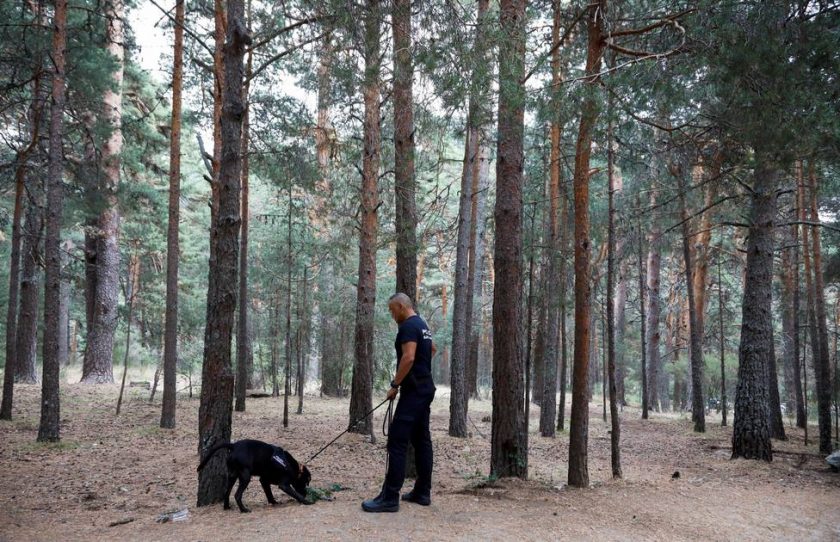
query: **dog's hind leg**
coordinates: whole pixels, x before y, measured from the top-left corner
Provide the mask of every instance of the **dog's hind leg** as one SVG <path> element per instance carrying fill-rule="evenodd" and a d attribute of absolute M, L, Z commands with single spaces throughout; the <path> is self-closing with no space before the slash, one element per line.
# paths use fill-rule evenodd
<path fill-rule="evenodd" d="M 271 490 L 270 483 L 266 480 L 261 477 L 260 482 L 269 503 L 273 505 L 278 504 L 273 495 L 272 488 Z"/>
<path fill-rule="evenodd" d="M 224 503 L 223 508 L 228 511 L 231 508 L 230 503 L 230 494 L 232 490 L 234 484 L 236 483 L 237 477 L 235 474 L 229 472 L 228 475 L 227 487 L 226 492 L 224 498 Z"/>
<path fill-rule="evenodd" d="M 242 469 L 239 474 L 239 484 L 236 491 L 235 495 L 235 499 L 239 508 L 241 513 L 247 513 L 251 511 L 243 505 L 242 500 L 242 496 L 247 488 L 251 478 L 251 472 L 247 469 Z"/>

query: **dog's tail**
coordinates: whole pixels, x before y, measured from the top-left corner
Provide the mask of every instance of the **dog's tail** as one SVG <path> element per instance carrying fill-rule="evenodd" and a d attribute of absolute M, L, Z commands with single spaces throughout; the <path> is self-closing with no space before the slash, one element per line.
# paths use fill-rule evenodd
<path fill-rule="evenodd" d="M 234 444 L 227 442 L 225 443 L 217 444 L 216 446 L 212 447 L 202 460 L 198 466 L 196 471 L 201 471 L 202 469 L 215 453 L 222 449 L 226 449 L 231 450 Z"/>

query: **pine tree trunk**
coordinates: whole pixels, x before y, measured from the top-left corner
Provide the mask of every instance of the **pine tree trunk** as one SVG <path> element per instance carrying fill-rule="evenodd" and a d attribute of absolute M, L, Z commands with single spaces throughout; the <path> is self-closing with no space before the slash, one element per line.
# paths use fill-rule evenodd
<path fill-rule="evenodd" d="M 248 283 L 248 242 L 250 209 L 249 204 L 249 181 L 250 107 L 249 96 L 250 84 L 246 82 L 243 92 L 243 97 L 245 110 L 243 114 L 241 145 L 242 162 L 240 215 L 241 221 L 239 265 L 239 289 L 236 351 L 237 359 L 237 370 L 235 382 L 235 411 L 243 413 L 246 409 L 246 395 L 248 375 L 248 353 L 250 349 L 249 323 L 250 317 L 248 313 L 249 306 Z M 253 54 L 249 50 L 245 71 L 246 81 L 250 79 L 252 71 L 252 60 Z M 250 25 L 250 0 L 248 4 L 248 20 Z"/>
<path fill-rule="evenodd" d="M 773 234 L 776 200 L 777 170 L 758 156 L 751 199 L 751 217 L 747 245 L 747 260 L 742 307 L 742 325 L 739 349 L 739 364 L 734 413 L 734 425 L 732 441 L 732 457 L 772 461 L 772 452 L 767 412 L 767 365 L 774 354 L 772 320 Z"/>
<path fill-rule="evenodd" d="M 174 428 L 176 424 L 176 400 L 178 341 L 178 282 L 180 249 L 179 234 L 180 208 L 180 151 L 183 67 L 183 48 L 184 36 L 185 0 L 176 0 L 175 33 L 173 56 L 172 106 L 170 142 L 169 195 L 169 207 L 167 237 L 167 257 L 166 298 L 164 342 L 164 371 L 163 395 L 160 427 L 165 428 Z"/>
<path fill-rule="evenodd" d="M 641 224 L 641 219 L 639 217 L 637 225 L 638 249 L 637 255 L 638 259 L 639 300 L 640 320 L 640 329 L 641 387 L 642 419 L 649 419 L 649 377 L 647 369 L 647 332 L 646 325 L 647 321 L 646 308 L 646 290 L 645 286 L 647 282 L 645 263 L 643 256 L 643 239 Z M 641 205 L 640 198 L 637 197 L 637 208 L 641 209 Z"/>
<path fill-rule="evenodd" d="M 120 214 L 117 192 L 120 181 L 121 152 L 123 147 L 122 123 L 122 99 L 124 44 L 123 20 L 125 15 L 123 0 L 107 0 L 103 9 L 107 23 L 107 51 L 117 62 L 117 67 L 111 76 L 116 92 L 109 87 L 104 91 L 102 117 L 111 131 L 101 150 L 101 166 L 103 182 L 100 188 L 104 206 L 96 218 L 96 233 L 97 255 L 96 278 L 92 295 L 93 310 L 91 326 L 88 330 L 87 343 L 83 364 L 81 382 L 89 384 L 113 383 L 113 355 L 114 339 L 118 318 L 119 272 L 120 261 L 119 242 Z"/>
<path fill-rule="evenodd" d="M 615 259 L 616 255 L 615 208 L 615 194 L 619 189 L 614 164 L 613 124 L 611 116 L 608 126 L 608 233 L 608 259 L 606 303 L 607 353 L 607 368 L 608 374 L 611 430 L 610 434 L 611 446 L 611 468 L 613 478 L 622 478 L 622 472 L 620 454 L 620 425 L 616 384 L 616 358 L 615 309 L 613 302 L 615 298 Z M 612 109 L 612 99 L 610 99 L 610 109 Z"/>
<path fill-rule="evenodd" d="M 725 341 L 723 319 L 724 310 L 722 272 L 721 274 L 722 254 L 719 246 L 717 266 L 718 268 L 718 302 L 719 346 L 721 386 L 720 391 L 721 397 L 720 401 L 722 417 L 721 426 L 727 426 L 727 401 L 726 384 L 725 361 Z"/>
<path fill-rule="evenodd" d="M 473 328 L 473 310 L 475 286 L 474 261 L 471 257 L 477 256 L 473 241 L 478 235 L 472 220 L 478 220 L 477 195 L 474 189 L 480 182 L 482 146 L 486 143 L 486 132 L 490 114 L 487 110 L 486 97 L 488 84 L 486 80 L 487 62 L 477 62 L 471 73 L 471 90 L 468 103 L 467 124 L 459 206 L 453 312 L 452 344 L 450 362 L 450 416 L 449 435 L 462 438 L 467 436 L 467 416 L 469 396 L 477 391 L 470 378 L 470 340 Z M 474 54 L 485 55 L 484 49 L 487 33 L 485 20 L 489 4 L 488 0 L 479 0 L 477 7 L 477 23 L 473 46 Z"/>
<path fill-rule="evenodd" d="M 626 319 L 626 309 L 628 286 L 627 281 L 629 264 L 626 259 L 619 264 L 619 266 L 614 303 L 616 358 L 616 389 L 619 405 L 623 406 L 627 405 L 626 397 L 625 380 L 627 373 L 625 349 Z M 623 252 L 622 247 L 617 247 L 616 252 L 620 256 Z M 624 245 L 627 240 L 623 240 L 619 245 Z"/>
<path fill-rule="evenodd" d="M 480 337 L 482 330 L 481 298 L 483 289 L 486 227 L 486 209 L 487 193 L 489 186 L 489 151 L 486 132 L 480 132 L 479 155 L 476 166 L 476 172 L 473 176 L 473 197 L 470 244 L 470 263 L 468 283 L 468 289 L 471 293 L 472 300 L 469 321 L 471 325 L 469 331 L 467 371 L 467 382 L 470 397 L 478 399 L 478 370 Z"/>
<path fill-rule="evenodd" d="M 44 108 L 44 99 L 41 88 L 42 69 L 40 63 L 34 72 L 32 86 L 33 96 L 29 114 L 30 138 L 28 145 L 16 154 L 15 183 L 15 191 L 12 221 L 12 231 L 9 268 L 9 291 L 7 300 L 6 325 L 5 360 L 2 406 L 0 406 L 0 419 L 12 420 L 13 390 L 18 361 L 17 338 L 18 314 L 18 302 L 20 291 L 20 269 L 21 257 L 23 204 L 29 157 L 38 144 L 42 115 Z M 42 19 L 41 4 L 37 4 L 37 18 Z"/>
<path fill-rule="evenodd" d="M 800 225 L 794 224 L 791 228 L 793 242 L 792 267 L 793 293 L 792 315 L 793 351 L 795 358 L 795 373 L 796 413 L 796 426 L 805 429 L 807 425 L 805 392 L 801 376 L 805 370 L 800 365 L 800 352 L 802 344 L 800 340 L 801 316 L 801 289 L 799 265 L 799 256 L 800 252 L 799 235 Z M 793 221 L 799 216 L 798 209 L 799 197 L 795 196 L 792 212 Z M 801 163 L 797 163 L 801 172 Z M 798 194 L 799 188 L 793 193 Z M 797 179 L 801 177 L 800 173 Z"/>
<path fill-rule="evenodd" d="M 562 193 L 560 248 L 560 260 L 558 268 L 559 284 L 559 294 L 560 306 L 559 310 L 560 328 L 560 396 L 557 417 L 557 429 L 563 431 L 565 426 L 566 397 L 568 364 L 567 331 L 566 319 L 567 313 L 567 294 L 568 276 L 566 264 L 569 248 L 568 244 L 569 230 L 568 216 L 570 203 L 566 187 L 568 183 L 564 183 Z"/>
<path fill-rule="evenodd" d="M 797 227 L 793 228 L 785 228 L 783 238 L 783 247 L 781 251 L 781 267 L 780 271 L 782 322 L 782 340 L 784 365 L 785 403 L 788 413 L 795 413 L 799 417 L 798 409 L 800 408 L 802 397 L 801 382 L 798 377 L 800 373 L 798 365 L 798 354 L 795 349 L 795 340 L 797 336 L 794 296 L 798 283 L 798 270 L 794 268 L 794 244 L 799 241 L 794 238 L 793 231 Z"/>
<path fill-rule="evenodd" d="M 695 432 L 705 432 L 705 411 L 703 387 L 704 373 L 704 361 L 702 351 L 702 339 L 698 325 L 698 305 L 702 313 L 702 301 L 695 300 L 694 277 L 694 266 L 690 244 L 690 221 L 685 197 L 686 189 L 683 173 L 678 170 L 675 174 L 679 182 L 680 201 L 682 216 L 682 238 L 686 288 L 688 300 L 689 330 L 688 328 L 692 392 L 692 416 Z"/>
<path fill-rule="evenodd" d="M 707 179 L 719 177 L 720 171 L 719 158 L 709 165 L 696 166 L 692 181 L 695 185 L 705 181 L 703 209 L 707 209 L 700 214 L 697 223 L 697 230 L 689 244 L 693 265 L 692 283 L 696 324 L 701 343 L 701 352 L 703 349 L 703 339 L 705 335 L 705 315 L 708 304 L 707 293 L 709 258 L 711 235 L 711 212 L 708 208 L 712 205 L 715 185 Z"/>
<path fill-rule="evenodd" d="M 308 285 L 308 267 L 304 265 L 303 288 L 303 296 L 302 303 L 298 303 L 298 327 L 297 350 L 297 367 L 296 390 L 298 397 L 297 414 L 303 414 L 304 395 L 306 379 L 306 367 L 305 358 L 308 354 L 308 348 L 304 348 L 305 344 L 309 341 L 304 339 L 304 335 L 308 335 L 307 331 L 309 319 L 307 312 L 308 305 L 307 301 Z"/>
<path fill-rule="evenodd" d="M 659 389 L 659 375 L 661 364 L 659 351 L 660 347 L 660 274 L 662 243 L 661 239 L 662 233 L 655 216 L 648 236 L 647 277 L 646 337 L 645 341 L 647 350 L 646 354 L 648 383 L 648 408 L 660 412 Z M 657 204 L 658 189 L 651 189 L 650 206 L 653 210 Z"/>
<path fill-rule="evenodd" d="M 607 0 L 600 0 L 589 6 L 587 25 L 588 43 L 586 69 L 588 90 L 582 106 L 576 151 L 574 177 L 575 246 L 574 251 L 575 286 L 575 323 L 573 392 L 570 427 L 568 485 L 575 487 L 587 487 L 589 483 L 588 460 L 588 380 L 591 315 L 591 241 L 589 235 L 589 185 L 592 136 L 598 117 L 598 79 L 596 75 L 600 70 L 603 47 L 603 28 L 607 7 Z"/>
<path fill-rule="evenodd" d="M 55 0 L 53 23 L 52 60 L 53 71 L 49 137 L 45 250 L 45 307 L 56 307 L 59 303 L 61 276 L 60 238 L 63 207 L 63 184 L 62 120 L 65 104 L 65 63 L 67 4 L 66 0 Z M 41 409 L 37 441 L 60 441 L 60 425 L 58 344 L 59 340 L 58 316 L 56 311 L 45 311 L 44 325 Z"/>
<path fill-rule="evenodd" d="M 454 291 L 452 342 L 450 365 L 450 407 L 449 436 L 465 438 L 467 434 L 468 389 L 467 382 L 467 344 L 469 329 L 467 319 L 470 309 L 472 293 L 469 289 L 469 243 L 471 227 L 473 174 L 476 172 L 473 167 L 479 143 L 475 140 L 477 132 L 471 127 L 467 132 L 460 193 L 456 253 L 456 264 Z"/>
<path fill-rule="evenodd" d="M 273 307 L 270 307 L 270 340 L 271 344 L 270 359 L 270 373 L 272 385 L 272 397 L 279 397 L 278 368 L 278 344 L 280 329 L 280 312 L 279 303 L 280 305 L 279 290 L 274 294 Z"/>
<path fill-rule="evenodd" d="M 0 411 L 0 420 L 12 420 L 12 411 L 15 373 L 17 368 L 16 334 L 17 324 L 18 295 L 20 288 L 20 264 L 21 228 L 21 215 L 24 189 L 25 161 L 20 161 L 22 155 L 18 154 L 19 165 L 16 169 L 15 194 L 12 227 L 11 249 L 9 269 L 9 290 L 6 320 L 5 355 L 3 395 Z"/>
<path fill-rule="evenodd" d="M 283 427 L 288 429 L 289 397 L 291 393 L 292 353 L 291 318 L 292 308 L 292 288 L 293 262 L 292 226 L 293 200 L 293 184 L 290 178 L 288 190 L 287 229 L 287 262 L 286 300 L 285 313 L 286 317 L 285 336 L 285 352 L 286 362 L 284 384 L 283 419 Z"/>
<path fill-rule="evenodd" d="M 818 417 L 820 450 L 821 454 L 830 454 L 832 450 L 831 441 L 831 382 L 825 295 L 821 250 L 821 233 L 819 227 L 812 227 L 811 236 L 813 255 L 813 263 L 815 302 L 816 332 L 818 346 L 813 355 L 817 389 Z M 814 224 L 820 224 L 817 201 L 817 186 L 813 160 L 809 165 L 810 207 L 810 221 Z"/>
<path fill-rule="evenodd" d="M 381 149 L 380 114 L 380 15 L 381 6 L 379 0 L 366 0 L 366 8 L 364 16 L 364 52 L 365 70 L 363 86 L 364 114 L 363 138 L 364 142 L 361 197 L 359 259 L 354 347 L 354 363 L 348 424 L 361 418 L 372 408 L 372 383 L 374 363 L 374 316 L 376 296 L 376 250 L 378 229 L 377 210 L 379 205 L 377 187 L 379 173 Z M 372 430 L 371 416 L 348 428 L 352 432 L 370 434 Z"/>
<path fill-rule="evenodd" d="M 802 240 L 803 270 L 805 277 L 806 302 L 804 312 L 808 324 L 804 327 L 806 331 L 806 339 L 810 339 L 812 361 L 816 370 L 819 347 L 816 318 L 816 296 L 814 282 L 814 276 L 812 272 L 812 245 L 809 239 L 812 233 L 807 225 L 802 224 Z M 800 164 L 797 170 L 797 187 L 799 222 L 805 222 L 808 216 L 808 202 L 805 192 L 805 186 L 808 181 L 804 179 L 803 168 Z M 808 401 L 807 396 L 807 368 L 803 366 L 803 373 L 805 381 L 803 388 L 805 411 L 806 443 L 807 437 Z M 815 378 L 817 386 L 817 394 L 819 394 L 819 378 L 815 372 Z M 803 364 L 805 364 L 807 346 L 803 350 Z"/>
<path fill-rule="evenodd" d="M 414 154 L 414 130 L 412 84 L 413 75 L 412 60 L 412 45 L 411 0 L 393 0 L 392 20 L 394 51 L 393 103 L 394 107 L 394 141 L 395 145 L 394 162 L 396 251 L 396 291 L 404 293 L 416 303 L 417 256 Z"/>
<path fill-rule="evenodd" d="M 215 38 L 213 72 L 213 144 L 212 169 L 210 181 L 211 191 L 210 209 L 211 213 L 211 224 L 215 224 L 215 219 L 219 209 L 220 187 L 220 181 L 219 177 L 222 158 L 222 141 L 221 120 L 223 112 L 223 95 L 225 86 L 224 81 L 225 76 L 224 55 L 226 17 L 224 0 L 214 0 L 214 34 Z"/>
<path fill-rule="evenodd" d="M 468 331 L 467 322 L 467 314 L 470 303 L 471 293 L 468 289 L 469 261 L 469 241 L 471 226 L 471 200 L 473 167 L 471 162 L 476 158 L 472 151 L 478 146 L 472 142 L 476 132 L 470 128 L 465 143 L 465 153 L 462 174 L 459 206 L 455 280 L 454 289 L 452 344 L 450 366 L 450 382 L 451 386 L 450 405 L 449 436 L 465 438 L 467 434 L 467 413 L 468 407 L 467 366 L 466 360 Z"/>
<path fill-rule="evenodd" d="M 244 23 L 244 8 L 242 0 L 229 0 L 224 62 L 225 74 L 221 124 L 222 148 L 219 172 L 219 207 L 211 228 L 207 305 L 207 321 L 205 331 L 199 423 L 199 450 L 203 453 L 216 444 L 230 441 L 234 379 L 231 357 L 231 344 L 237 296 L 240 216 L 241 144 L 242 121 L 245 108 L 243 102 L 243 62 L 245 47 L 251 40 Z M 202 506 L 221 501 L 225 493 L 227 482 L 225 462 L 225 454 L 216 454 L 199 474 L 197 497 L 197 505 Z"/>
<path fill-rule="evenodd" d="M 329 235 L 317 233 L 329 231 L 324 219 L 329 213 L 329 199 L 332 193 L 332 187 L 330 177 L 330 162 L 334 132 L 330 120 L 331 92 L 331 71 L 333 60 L 333 46 L 331 42 L 331 34 L 326 34 L 320 50 L 317 74 L 318 95 L 317 100 L 317 116 L 315 133 L 316 155 L 318 166 L 318 179 L 316 183 L 316 192 L 309 219 L 320 241 L 325 244 L 329 241 Z M 320 393 L 332 396 L 340 396 L 340 356 L 333 347 L 335 340 L 327 330 L 335 329 L 336 325 L 332 309 L 329 305 L 334 296 L 332 263 L 327 259 L 321 266 L 318 287 L 320 295 L 318 296 L 320 368 L 321 382 Z"/>
<path fill-rule="evenodd" d="M 614 294 L 608 297 L 607 302 L 613 304 L 613 316 L 610 321 L 614 327 L 613 337 L 615 354 L 615 384 L 618 404 L 623 407 L 626 403 L 624 381 L 626 372 L 625 349 L 624 338 L 626 326 L 625 306 L 627 299 L 627 285 L 628 263 L 624 256 L 627 241 L 625 235 L 616 234 L 615 246 L 613 252 L 613 257 L 618 259 L 618 269 L 614 279 L 615 283 Z M 620 199 L 623 192 L 623 176 L 621 170 L 613 168 L 613 191 L 616 201 L 614 214 L 620 214 Z M 614 156 L 618 146 L 613 136 L 610 143 L 609 151 Z"/>
<path fill-rule="evenodd" d="M 545 341 L 545 354 L 543 386 L 539 391 L 541 396 L 540 429 L 542 437 L 554 437 L 556 427 L 555 420 L 557 413 L 557 390 L 559 326 L 559 316 L 561 301 L 558 296 L 548 293 L 554 291 L 561 279 L 559 273 L 560 245 L 559 216 L 561 169 L 561 139 L 562 125 L 556 119 L 550 126 L 549 187 L 548 231 L 549 237 L 548 262 L 546 297 L 547 325 Z M 561 10 L 558 2 L 554 7 L 552 34 L 552 45 L 556 48 L 552 60 L 552 82 L 559 82 L 559 39 Z"/>
<path fill-rule="evenodd" d="M 125 302 L 127 306 L 126 329 L 126 338 L 124 352 L 124 357 L 123 370 L 119 394 L 116 409 L 116 415 L 119 416 L 121 408 L 127 374 L 130 349 L 130 344 L 133 309 L 135 304 L 136 296 L 139 289 L 139 280 L 140 262 L 136 252 L 139 241 L 131 240 L 132 250 L 129 259 L 125 287 Z"/>
<path fill-rule="evenodd" d="M 20 278 L 20 307 L 18 319 L 16 345 L 17 359 L 14 365 L 15 373 L 15 383 L 37 384 L 36 359 L 39 306 L 41 243 L 44 226 L 42 211 L 42 187 L 31 186 L 26 213 L 26 221 L 23 231 L 22 272 Z"/>
<path fill-rule="evenodd" d="M 524 74 L 526 13 L 524 0 L 502 0 L 500 4 L 500 27 L 506 38 L 499 45 L 499 73 L 498 132 L 496 176 L 496 197 L 494 217 L 496 227 L 494 267 L 496 275 L 493 310 L 493 386 L 490 472 L 501 477 L 514 476 L 526 479 L 528 470 L 527 430 L 524 413 L 523 355 L 524 351 L 521 307 L 523 286 L 522 267 L 522 213 L 524 122 L 524 86 L 521 81 Z"/>

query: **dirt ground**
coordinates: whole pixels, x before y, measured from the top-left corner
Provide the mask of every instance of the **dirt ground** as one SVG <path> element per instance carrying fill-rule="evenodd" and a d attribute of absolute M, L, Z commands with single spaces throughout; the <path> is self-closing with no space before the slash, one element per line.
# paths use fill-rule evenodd
<path fill-rule="evenodd" d="M 148 403 L 146 390 L 130 389 L 120 417 L 113 416 L 118 386 L 63 385 L 62 390 L 62 442 L 57 445 L 36 444 L 39 409 L 37 385 L 16 387 L 14 421 L 0 424 L 0 540 L 286 540 L 304 538 L 318 540 L 550 540 L 554 539 L 643 540 L 840 540 L 840 475 L 829 472 L 811 445 L 806 451 L 800 431 L 788 428 L 792 440 L 774 443 L 774 449 L 812 454 L 777 454 L 772 464 L 729 459 L 729 441 L 731 432 L 712 417 L 705 435 L 694 434 L 686 417 L 657 415 L 643 424 L 637 409 L 626 408 L 622 415 L 622 458 L 624 481 L 610 479 L 609 438 L 599 402 L 591 405 L 589 453 L 591 488 L 582 490 L 565 487 L 568 433 L 549 440 L 538 435 L 539 408 L 531 408 L 529 481 L 502 481 L 482 488 L 489 467 L 490 401 L 476 401 L 469 404 L 473 434 L 466 440 L 447 436 L 448 390 L 440 389 L 433 405 L 432 430 L 435 452 L 433 503 L 429 508 L 404 503 L 398 514 L 365 514 L 359 502 L 377 493 L 383 477 L 386 440 L 379 435 L 382 415 L 376 412 L 377 441 L 358 435 L 346 435 L 309 465 L 315 488 L 343 485 L 333 501 L 302 506 L 275 490 L 280 506 L 268 505 L 259 485 L 252 482 L 243 499 L 254 512 L 224 511 L 220 505 L 195 508 L 198 398 L 179 397 L 177 430 L 158 429 L 160 402 Z M 346 427 L 347 400 L 305 397 L 304 415 L 291 415 L 289 429 L 281 428 L 282 398 L 249 399 L 246 413 L 234 413 L 233 438 L 255 438 L 279 444 L 303 460 Z M 189 514 L 183 521 L 155 523 L 160 514 L 186 508 Z"/>

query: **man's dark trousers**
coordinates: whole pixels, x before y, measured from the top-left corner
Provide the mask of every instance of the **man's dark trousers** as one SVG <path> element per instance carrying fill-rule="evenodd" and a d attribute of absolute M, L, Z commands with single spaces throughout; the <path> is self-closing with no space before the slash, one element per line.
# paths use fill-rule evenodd
<path fill-rule="evenodd" d="M 397 502 L 405 479 L 407 450 L 409 442 L 414 446 L 418 478 L 414 490 L 416 495 L 429 496 L 431 489 L 431 480 L 433 460 L 433 452 L 429 428 L 430 418 L 430 406 L 435 394 L 435 389 L 429 378 L 428 384 L 422 384 L 415 389 L 401 391 L 399 400 L 389 429 L 387 446 L 389 465 L 382 491 L 382 496 L 386 502 Z"/>

